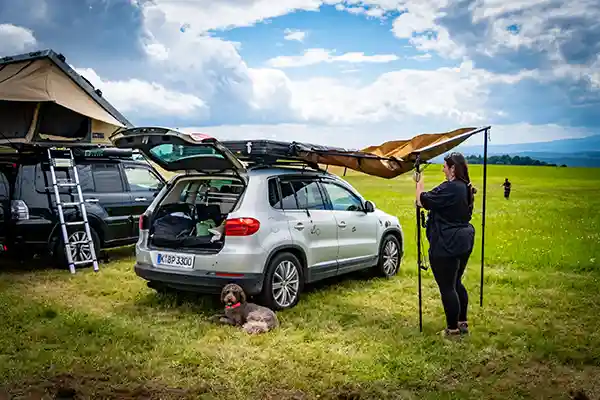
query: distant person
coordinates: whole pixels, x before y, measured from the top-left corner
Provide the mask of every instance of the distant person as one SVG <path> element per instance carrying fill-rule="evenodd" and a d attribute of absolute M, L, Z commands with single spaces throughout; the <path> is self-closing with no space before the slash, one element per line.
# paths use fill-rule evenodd
<path fill-rule="evenodd" d="M 466 161 L 462 154 L 454 152 L 444 158 L 443 171 L 446 177 L 446 181 L 430 191 L 424 191 L 424 182 L 421 174 L 415 174 L 416 186 L 416 201 L 418 205 L 429 211 L 426 229 L 426 235 L 429 242 L 429 260 L 434 276 L 439 288 L 446 317 L 446 329 L 439 333 L 445 337 L 455 337 L 459 335 L 468 333 L 467 313 L 468 303 L 468 294 L 461 281 L 463 275 L 474 245 L 475 230 L 471 221 L 476 190 L 471 184 Z"/>
<path fill-rule="evenodd" d="M 508 200 L 510 195 L 511 189 L 511 184 L 508 179 L 509 178 L 505 178 L 505 180 L 503 184 L 502 185 L 504 188 L 504 198 Z"/>

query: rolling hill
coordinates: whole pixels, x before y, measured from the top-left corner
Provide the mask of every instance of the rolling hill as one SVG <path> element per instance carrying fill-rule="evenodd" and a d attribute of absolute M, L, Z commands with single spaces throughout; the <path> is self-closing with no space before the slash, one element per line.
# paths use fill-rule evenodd
<path fill-rule="evenodd" d="M 565 164 L 572 167 L 600 167 L 600 134 L 587 137 L 572 139 L 566 139 L 543 142 L 515 144 L 501 145 L 496 145 L 491 142 L 488 145 L 488 156 L 507 154 L 513 156 L 526 156 L 550 163 L 561 164 Z M 466 155 L 483 155 L 483 144 L 478 146 L 458 146 L 456 149 Z M 442 159 L 436 159 L 437 163 Z"/>

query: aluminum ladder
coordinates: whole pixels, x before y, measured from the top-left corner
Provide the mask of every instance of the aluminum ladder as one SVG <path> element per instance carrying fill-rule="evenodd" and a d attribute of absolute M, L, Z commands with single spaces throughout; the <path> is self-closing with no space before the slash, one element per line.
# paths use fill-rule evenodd
<path fill-rule="evenodd" d="M 47 151 L 55 199 L 59 217 L 64 245 L 70 272 L 74 274 L 76 265 L 83 265 L 92 263 L 94 271 L 98 272 L 99 268 L 86 210 L 77 169 L 71 148 L 63 148 L 51 147 Z M 88 244 L 90 251 L 90 259 L 82 261 L 74 261 L 70 246 Z M 86 240 L 70 242 L 67 226 L 80 226 L 85 226 Z M 76 189 L 78 201 L 72 202 L 62 202 L 61 200 L 59 188 Z M 80 221 L 74 220 L 66 222 L 64 215 L 64 207 L 74 207 L 79 209 L 80 213 L 75 213 L 83 218 Z M 63 181 L 58 181 L 56 177 L 56 169 L 62 169 L 67 171 L 67 179 Z M 73 177 L 72 181 L 69 177 Z M 72 197 L 74 193 L 70 193 Z"/>

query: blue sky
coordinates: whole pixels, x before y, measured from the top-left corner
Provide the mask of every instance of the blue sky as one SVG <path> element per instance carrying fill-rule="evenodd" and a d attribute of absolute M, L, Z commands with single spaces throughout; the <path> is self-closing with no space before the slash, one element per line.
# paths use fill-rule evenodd
<path fill-rule="evenodd" d="M 596 0 L 565 1 L 547 0 L 373 0 L 367 1 L 303 0 L 0 0 L 0 56 L 50 48 L 65 55 L 68 62 L 103 92 L 105 97 L 135 124 L 167 126 L 212 133 L 220 138 L 259 137 L 309 141 L 348 147 L 361 147 L 420 134 L 447 131 L 466 126 L 492 125 L 493 143 L 519 143 L 600 134 L 600 24 L 600 3 Z"/>

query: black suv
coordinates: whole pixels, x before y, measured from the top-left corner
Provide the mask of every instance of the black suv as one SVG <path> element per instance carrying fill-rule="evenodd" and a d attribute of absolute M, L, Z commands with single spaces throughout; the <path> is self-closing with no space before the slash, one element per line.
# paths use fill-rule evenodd
<path fill-rule="evenodd" d="M 0 253 L 14 254 L 21 258 L 35 254 L 53 255 L 59 266 L 66 266 L 66 259 L 46 151 L 27 154 L 16 154 L 0 153 Z M 75 157 L 79 178 L 96 250 L 136 243 L 139 233 L 138 220 L 166 181 L 148 162 L 136 160 L 130 153 L 128 157 L 80 156 Z M 73 245 L 74 261 L 88 260 L 90 256 L 88 244 Z M 68 233 L 71 241 L 79 241 L 86 236 L 84 226 L 69 226 Z M 76 189 L 61 188 L 61 202 L 78 201 Z M 65 220 L 82 220 L 77 208 L 66 208 Z M 67 171 L 56 169 L 57 180 L 67 179 Z"/>

